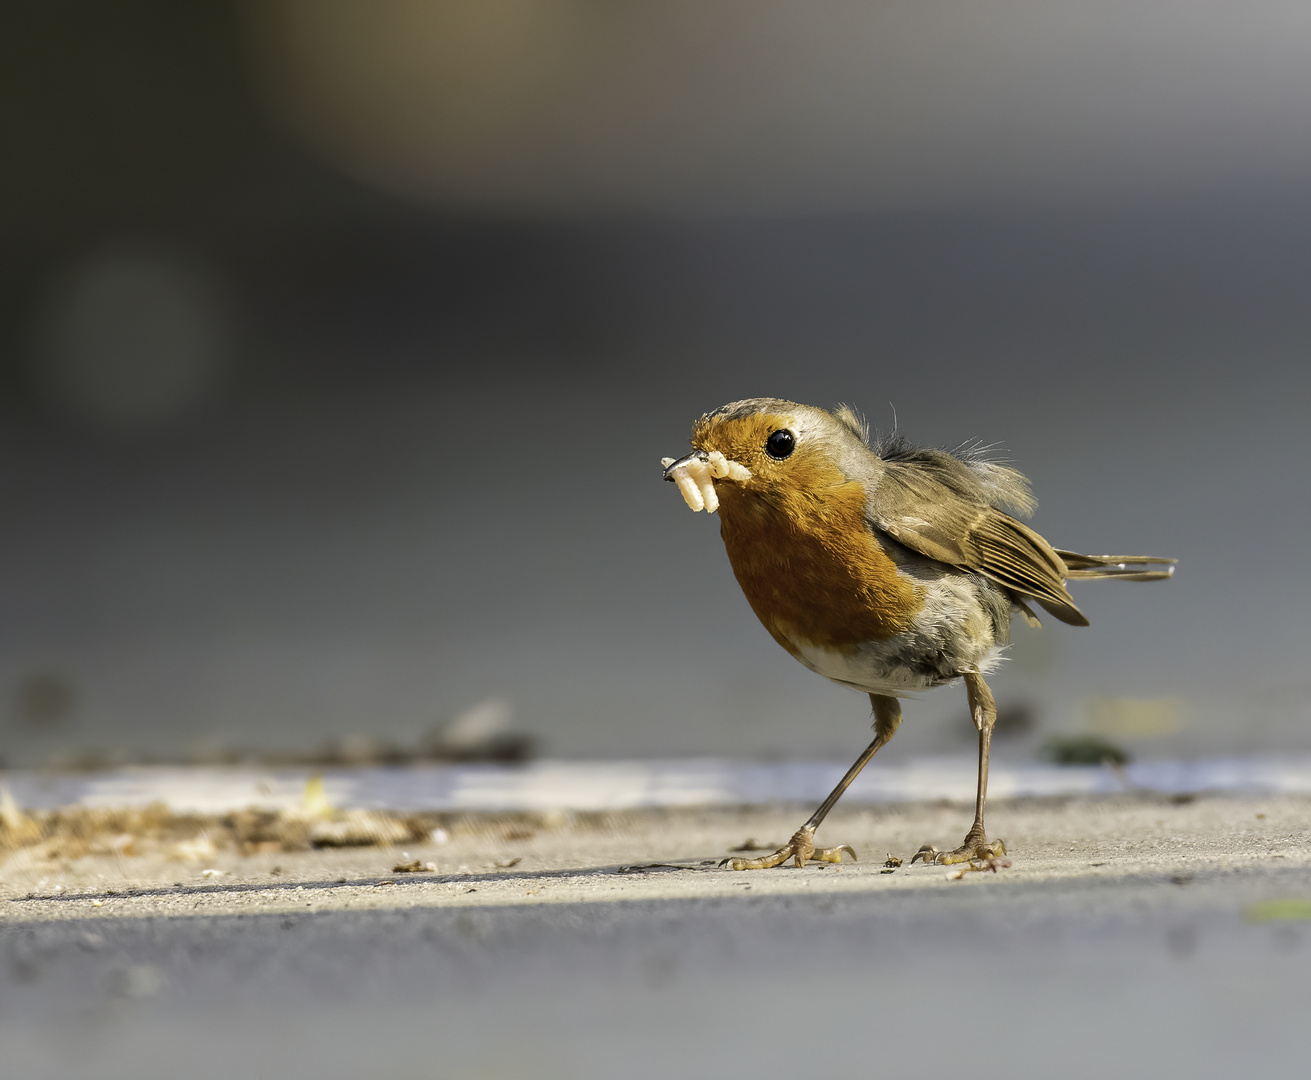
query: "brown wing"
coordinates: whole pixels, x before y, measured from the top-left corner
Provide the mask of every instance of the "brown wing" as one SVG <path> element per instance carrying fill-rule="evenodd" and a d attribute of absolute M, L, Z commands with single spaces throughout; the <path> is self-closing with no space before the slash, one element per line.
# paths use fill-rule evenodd
<path fill-rule="evenodd" d="M 1071 625 L 1089 625 L 1063 584 L 1068 572 L 1060 556 L 1040 535 L 1015 519 L 974 496 L 951 465 L 917 461 L 913 463 L 890 461 L 886 465 L 867 509 L 873 525 L 907 547 L 937 561 L 974 571 L 1021 595 L 1032 597 L 1056 618 Z"/>

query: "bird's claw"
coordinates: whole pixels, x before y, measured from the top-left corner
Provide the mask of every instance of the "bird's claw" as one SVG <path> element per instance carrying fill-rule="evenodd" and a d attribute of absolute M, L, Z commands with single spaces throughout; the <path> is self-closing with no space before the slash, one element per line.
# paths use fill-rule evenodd
<path fill-rule="evenodd" d="M 996 859 L 1006 854 L 1005 843 L 1001 840 L 989 842 L 982 838 L 975 840 L 967 838 L 966 842 L 960 847 L 952 851 L 940 851 L 930 844 L 923 845 L 910 860 L 912 864 L 921 860 L 927 865 L 949 865 L 959 863 Z"/>
<path fill-rule="evenodd" d="M 940 853 L 932 844 L 925 844 L 912 856 L 910 862 L 912 865 L 918 861 L 923 861 L 927 865 L 935 862 L 937 857 Z"/>
<path fill-rule="evenodd" d="M 843 844 L 828 848 L 816 849 L 813 842 L 814 828 L 802 828 L 796 832 L 789 842 L 770 855 L 754 859 L 726 858 L 719 864 L 721 868 L 729 868 L 735 871 L 773 868 L 792 860 L 795 866 L 802 867 L 808 860 L 828 863 L 841 863 L 843 851 L 847 853 L 854 862 L 859 860 L 851 845 Z"/>

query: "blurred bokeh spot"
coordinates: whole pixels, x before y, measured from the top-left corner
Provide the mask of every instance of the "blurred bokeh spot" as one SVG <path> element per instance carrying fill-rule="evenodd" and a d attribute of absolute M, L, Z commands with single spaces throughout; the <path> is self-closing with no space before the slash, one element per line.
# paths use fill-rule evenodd
<path fill-rule="evenodd" d="M 1098 698 L 1090 702 L 1090 725 L 1093 731 L 1105 736 L 1149 738 L 1172 735 L 1182 730 L 1186 722 L 1187 705 L 1182 697 L 1168 696 L 1148 699 L 1114 698 Z"/>
<path fill-rule="evenodd" d="M 178 421 L 202 406 L 219 387 L 232 360 L 233 334 L 229 315 L 217 284 L 197 266 L 168 251 L 126 243 L 89 252 L 52 276 L 40 298 L 28 360 L 33 384 L 55 409 L 113 429 L 147 428 Z"/>
<path fill-rule="evenodd" d="M 77 700 L 77 692 L 69 678 L 57 672 L 41 671 L 22 676 L 17 686 L 15 705 L 16 717 L 20 723 L 36 727 L 56 726 L 67 721 L 74 710 Z"/>

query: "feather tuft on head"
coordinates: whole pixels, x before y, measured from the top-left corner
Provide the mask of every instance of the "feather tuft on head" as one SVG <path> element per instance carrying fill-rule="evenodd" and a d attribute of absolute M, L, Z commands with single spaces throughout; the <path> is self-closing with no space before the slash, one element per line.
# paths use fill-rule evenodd
<path fill-rule="evenodd" d="M 869 426 L 866 419 L 861 416 L 851 407 L 845 404 L 840 404 L 835 407 L 832 414 L 837 421 L 859 439 L 867 448 L 870 444 Z"/>

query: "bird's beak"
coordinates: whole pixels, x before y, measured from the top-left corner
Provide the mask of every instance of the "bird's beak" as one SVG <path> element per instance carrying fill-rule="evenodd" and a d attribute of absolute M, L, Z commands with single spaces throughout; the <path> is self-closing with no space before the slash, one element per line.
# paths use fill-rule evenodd
<path fill-rule="evenodd" d="M 663 479 L 670 482 L 678 482 L 675 474 L 676 470 L 685 469 L 695 463 L 705 464 L 709 461 L 707 452 L 698 450 L 688 454 L 679 459 L 667 458 L 661 459 L 661 463 L 664 468 Z"/>
<path fill-rule="evenodd" d="M 664 480 L 675 482 L 688 505 L 693 511 L 705 510 L 712 513 L 718 509 L 719 502 L 714 483 L 714 479 L 724 479 L 742 482 L 751 478 L 750 471 L 737 462 L 726 459 L 723 454 L 716 451 L 708 452 L 697 450 L 678 460 L 663 458 Z"/>

